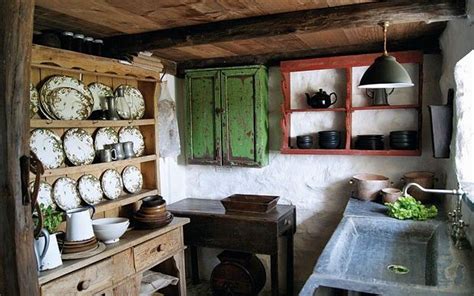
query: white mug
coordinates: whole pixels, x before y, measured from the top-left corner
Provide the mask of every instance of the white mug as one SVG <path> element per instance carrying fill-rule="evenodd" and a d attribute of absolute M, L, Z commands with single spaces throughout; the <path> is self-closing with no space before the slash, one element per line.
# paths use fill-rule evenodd
<path fill-rule="evenodd" d="M 83 207 L 66 211 L 66 216 L 67 220 L 66 225 L 66 241 L 81 241 L 91 239 L 94 235 L 91 218 L 95 212 L 95 208 L 91 206 Z M 89 209 L 92 208 L 92 214 L 90 214 Z"/>

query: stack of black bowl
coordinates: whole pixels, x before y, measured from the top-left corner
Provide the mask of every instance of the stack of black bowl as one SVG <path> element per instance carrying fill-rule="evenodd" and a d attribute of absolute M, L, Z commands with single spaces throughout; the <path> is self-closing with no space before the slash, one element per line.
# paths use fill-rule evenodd
<path fill-rule="evenodd" d="M 418 148 L 418 135 L 417 131 L 407 130 L 405 131 L 394 131 L 390 132 L 390 146 L 392 149 L 399 150 L 413 150 Z"/>
<path fill-rule="evenodd" d="M 361 150 L 383 150 L 384 148 L 384 136 L 382 135 L 358 135 L 356 139 L 355 144 L 355 148 Z"/>
<path fill-rule="evenodd" d="M 336 149 L 340 147 L 341 143 L 341 132 L 339 131 L 322 131 L 318 133 L 319 139 L 319 147 L 323 149 Z"/>
<path fill-rule="evenodd" d="M 305 135 L 301 136 L 297 136 L 297 147 L 301 149 L 309 149 L 313 148 L 313 136 L 309 135 Z"/>

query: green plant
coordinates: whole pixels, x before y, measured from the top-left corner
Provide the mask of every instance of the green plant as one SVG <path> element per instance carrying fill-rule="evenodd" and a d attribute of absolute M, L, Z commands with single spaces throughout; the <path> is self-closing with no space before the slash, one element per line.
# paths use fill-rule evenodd
<path fill-rule="evenodd" d="M 58 227 L 62 221 L 63 220 L 62 213 L 55 210 L 50 206 L 45 207 L 44 205 L 40 205 L 40 209 L 43 216 L 43 228 L 47 228 L 45 229 L 50 233 L 54 233 L 56 232 Z"/>
<path fill-rule="evenodd" d="M 429 207 L 422 204 L 411 196 L 407 195 L 401 197 L 396 201 L 392 203 L 384 203 L 388 208 L 388 215 L 395 218 L 402 220 L 407 219 L 421 220 L 425 220 L 436 216 L 438 212 L 437 208 L 433 205 Z"/>

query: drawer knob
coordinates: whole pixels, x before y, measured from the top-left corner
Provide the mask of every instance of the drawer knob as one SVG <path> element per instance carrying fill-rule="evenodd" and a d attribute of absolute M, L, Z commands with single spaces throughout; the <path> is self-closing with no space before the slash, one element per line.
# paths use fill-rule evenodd
<path fill-rule="evenodd" d="M 157 252 L 161 252 L 162 250 L 162 244 L 161 244 L 157 246 L 156 250 Z"/>
<path fill-rule="evenodd" d="M 81 281 L 78 285 L 77 289 L 79 290 L 77 291 L 83 291 L 88 289 L 90 285 L 90 280 L 84 280 L 86 281 Z"/>

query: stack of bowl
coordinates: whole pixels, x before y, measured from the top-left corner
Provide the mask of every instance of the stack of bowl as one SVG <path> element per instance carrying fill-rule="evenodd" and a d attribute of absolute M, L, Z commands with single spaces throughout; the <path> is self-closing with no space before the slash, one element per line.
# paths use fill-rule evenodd
<path fill-rule="evenodd" d="M 68 240 L 63 241 L 62 249 L 62 253 L 65 254 L 79 253 L 89 251 L 94 249 L 97 248 L 98 244 L 97 238 L 94 236 L 91 238 L 86 240 L 78 241 L 66 241 Z"/>
<path fill-rule="evenodd" d="M 417 149 L 418 138 L 417 131 L 406 130 L 404 131 L 394 131 L 390 132 L 390 146 L 392 149 L 399 150 L 410 150 Z"/>
<path fill-rule="evenodd" d="M 340 147 L 341 141 L 341 133 L 342 132 L 333 130 L 334 131 L 322 131 L 318 133 L 319 139 L 319 147 L 323 149 L 336 149 Z"/>
<path fill-rule="evenodd" d="M 173 217 L 171 213 L 166 210 L 166 201 L 162 197 L 157 195 L 147 197 L 142 200 L 142 204 L 138 212 L 135 213 L 133 218 L 134 218 L 137 227 L 143 229 L 149 229 L 158 228 L 164 226 L 168 224 L 172 221 Z"/>
<path fill-rule="evenodd" d="M 313 136 L 309 135 L 305 135 L 301 136 L 297 136 L 297 147 L 301 149 L 311 149 L 313 146 Z"/>
<path fill-rule="evenodd" d="M 384 136 L 382 135 L 360 135 L 356 137 L 355 148 L 361 150 L 383 150 L 384 148 Z"/>

